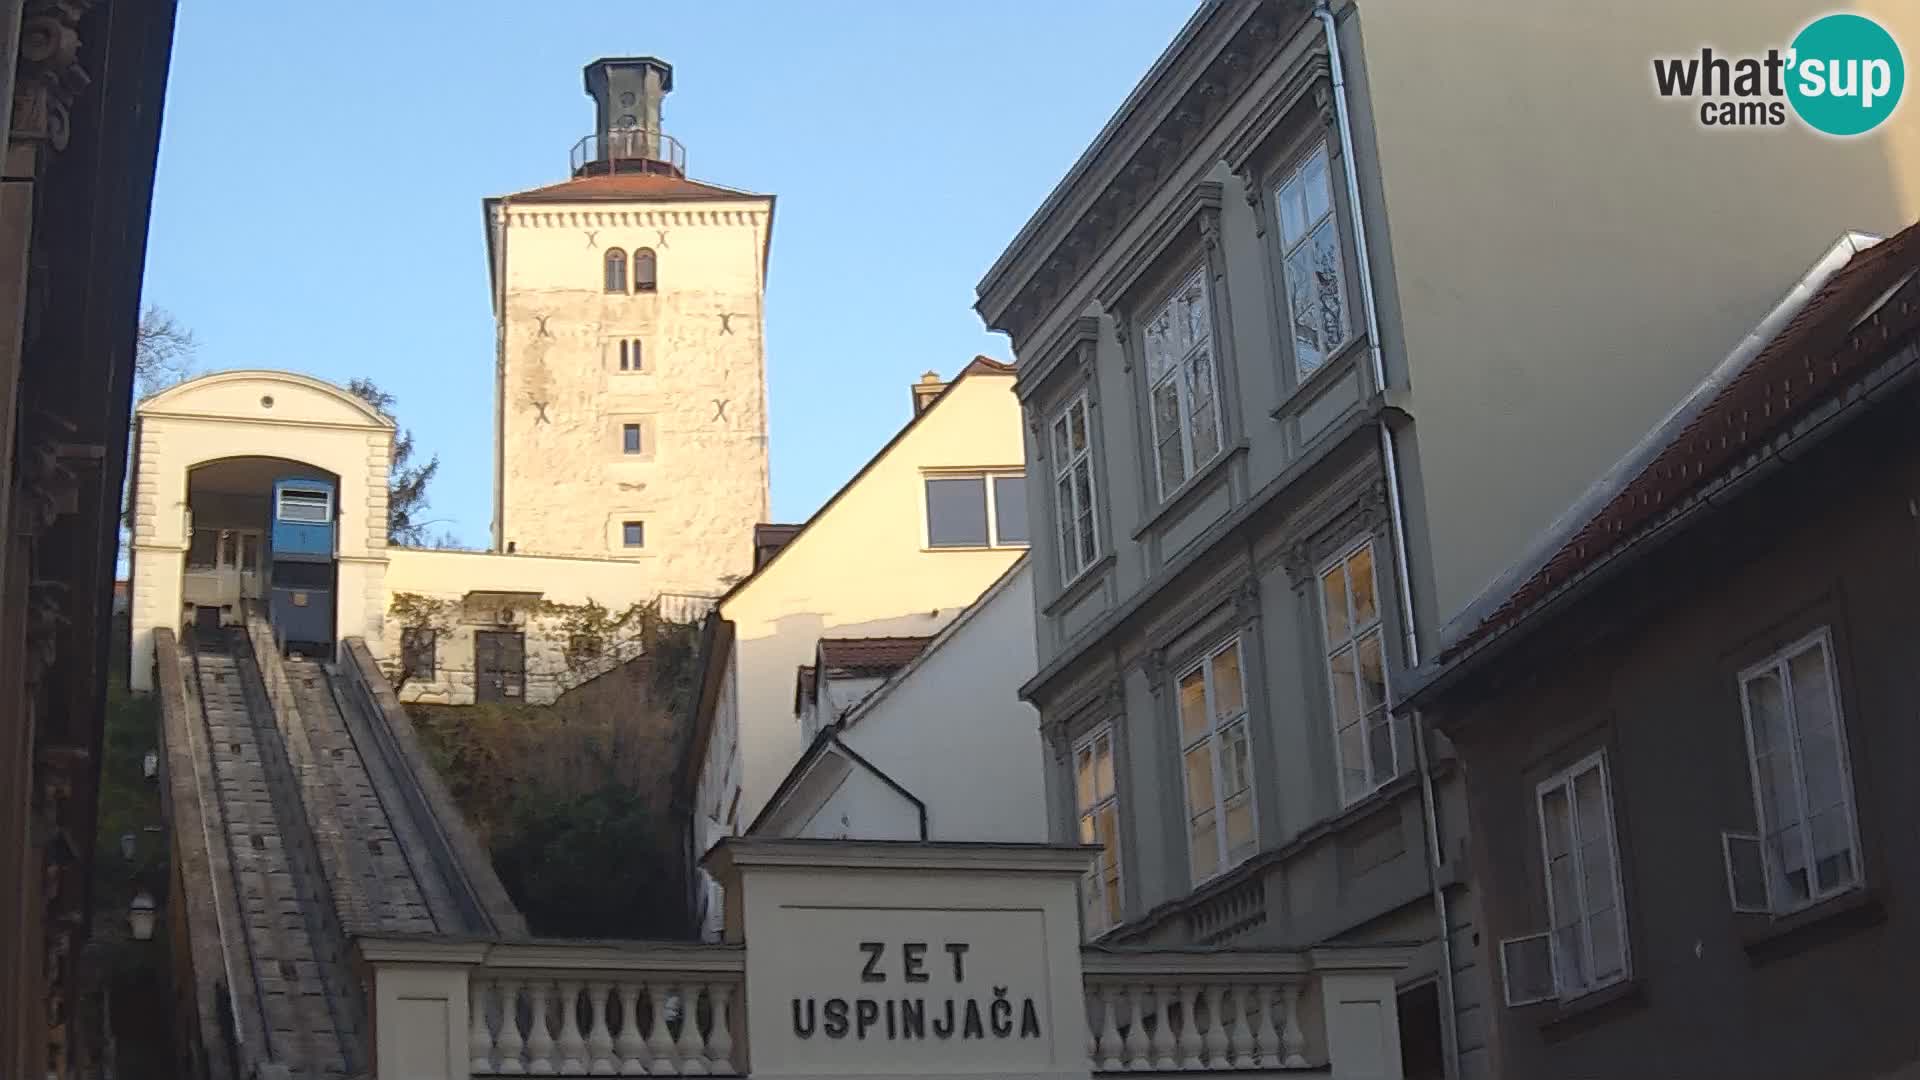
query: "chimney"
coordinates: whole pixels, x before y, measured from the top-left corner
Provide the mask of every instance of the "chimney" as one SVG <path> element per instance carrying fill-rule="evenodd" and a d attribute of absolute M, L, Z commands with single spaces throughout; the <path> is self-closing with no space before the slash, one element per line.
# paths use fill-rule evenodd
<path fill-rule="evenodd" d="M 684 162 L 677 143 L 662 133 L 662 101 L 672 88 L 672 66 L 654 57 L 598 58 L 583 69 L 586 91 L 596 104 L 596 123 L 592 151 L 576 163 L 576 175 L 640 171 L 683 172 Z"/>
<path fill-rule="evenodd" d="M 937 373 L 930 370 L 923 374 L 919 381 L 912 386 L 914 413 L 915 417 L 924 412 L 927 407 L 949 384 L 941 380 Z"/>

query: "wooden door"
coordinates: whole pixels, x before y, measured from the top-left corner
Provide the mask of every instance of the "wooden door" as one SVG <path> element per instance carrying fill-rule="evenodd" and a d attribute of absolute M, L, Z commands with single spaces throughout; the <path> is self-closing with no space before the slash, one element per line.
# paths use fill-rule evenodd
<path fill-rule="evenodd" d="M 475 648 L 475 701 L 524 701 L 525 664 L 524 635 L 517 632 L 495 631 L 477 631 L 474 636 Z"/>

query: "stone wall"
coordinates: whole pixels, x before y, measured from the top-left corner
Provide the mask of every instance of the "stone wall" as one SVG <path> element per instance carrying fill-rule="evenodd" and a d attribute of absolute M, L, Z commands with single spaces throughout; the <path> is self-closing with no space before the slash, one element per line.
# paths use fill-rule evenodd
<path fill-rule="evenodd" d="M 697 204 L 588 204 L 506 208 L 503 229 L 505 296 L 503 319 L 499 547 L 523 553 L 609 557 L 641 563 L 660 589 L 706 593 L 751 569 L 751 527 L 767 517 L 768 491 L 762 314 L 763 269 L 771 201 L 745 195 Z M 608 293 L 603 290 L 603 256 L 610 249 L 654 249 L 658 270 L 657 292 Z M 642 452 L 626 454 L 622 436 L 626 423 L 642 428 Z M 630 520 L 644 523 L 644 546 L 628 547 L 621 526 Z M 639 342 L 640 370 L 621 368 L 621 346 Z"/>

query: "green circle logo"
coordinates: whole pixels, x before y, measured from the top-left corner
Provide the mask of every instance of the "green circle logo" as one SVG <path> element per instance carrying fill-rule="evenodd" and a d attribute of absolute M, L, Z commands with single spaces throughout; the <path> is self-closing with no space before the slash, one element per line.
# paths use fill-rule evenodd
<path fill-rule="evenodd" d="M 1790 74 L 1786 93 L 1797 114 L 1812 128 L 1832 136 L 1855 136 L 1874 129 L 1887 119 L 1898 105 L 1904 86 L 1904 63 L 1899 47 L 1890 34 L 1875 21 L 1856 14 L 1832 14 L 1811 22 L 1793 40 L 1789 56 Z"/>

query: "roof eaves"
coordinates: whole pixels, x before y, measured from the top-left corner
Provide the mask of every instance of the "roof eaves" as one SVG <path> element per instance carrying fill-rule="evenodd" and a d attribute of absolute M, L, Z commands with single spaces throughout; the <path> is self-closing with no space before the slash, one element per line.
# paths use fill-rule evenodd
<path fill-rule="evenodd" d="M 841 727 L 850 729 L 935 656 L 940 649 L 974 619 L 976 615 L 1007 588 L 1016 575 L 1028 567 L 1031 553 L 1022 553 L 995 582 L 990 585 L 971 603 L 932 638 L 920 653 L 864 698 L 841 720 Z"/>
<path fill-rule="evenodd" d="M 1042 234 L 1058 226 L 1058 215 L 1097 164 L 1113 147 L 1123 130 L 1159 90 L 1174 67 L 1200 36 L 1205 23 L 1215 14 L 1232 6 L 1222 0 L 1204 0 L 1165 48 L 1096 135 L 1046 196 L 976 286 L 976 299 L 983 305 L 988 294 L 1002 287 L 1015 265 L 1040 245 Z"/>
<path fill-rule="evenodd" d="M 1852 259 L 1882 238 L 1850 231 L 1834 243 L 1715 368 L 1539 535 L 1520 556 L 1440 629 L 1433 655 L 1443 658 L 1467 639 L 1517 591 L 1539 572 L 1584 525 L 1648 467 L 1670 440 L 1711 403 L 1718 391 L 1730 383 Z"/>
<path fill-rule="evenodd" d="M 796 547 L 808 534 L 816 523 L 842 499 L 971 376 L 986 375 L 1009 378 L 1014 377 L 1014 367 L 977 356 L 960 374 L 903 425 L 885 445 L 870 458 L 805 521 L 784 545 L 763 563 L 724 592 L 715 603 L 716 610 L 736 597 Z M 976 367 L 980 361 L 985 361 L 991 368 Z"/>

